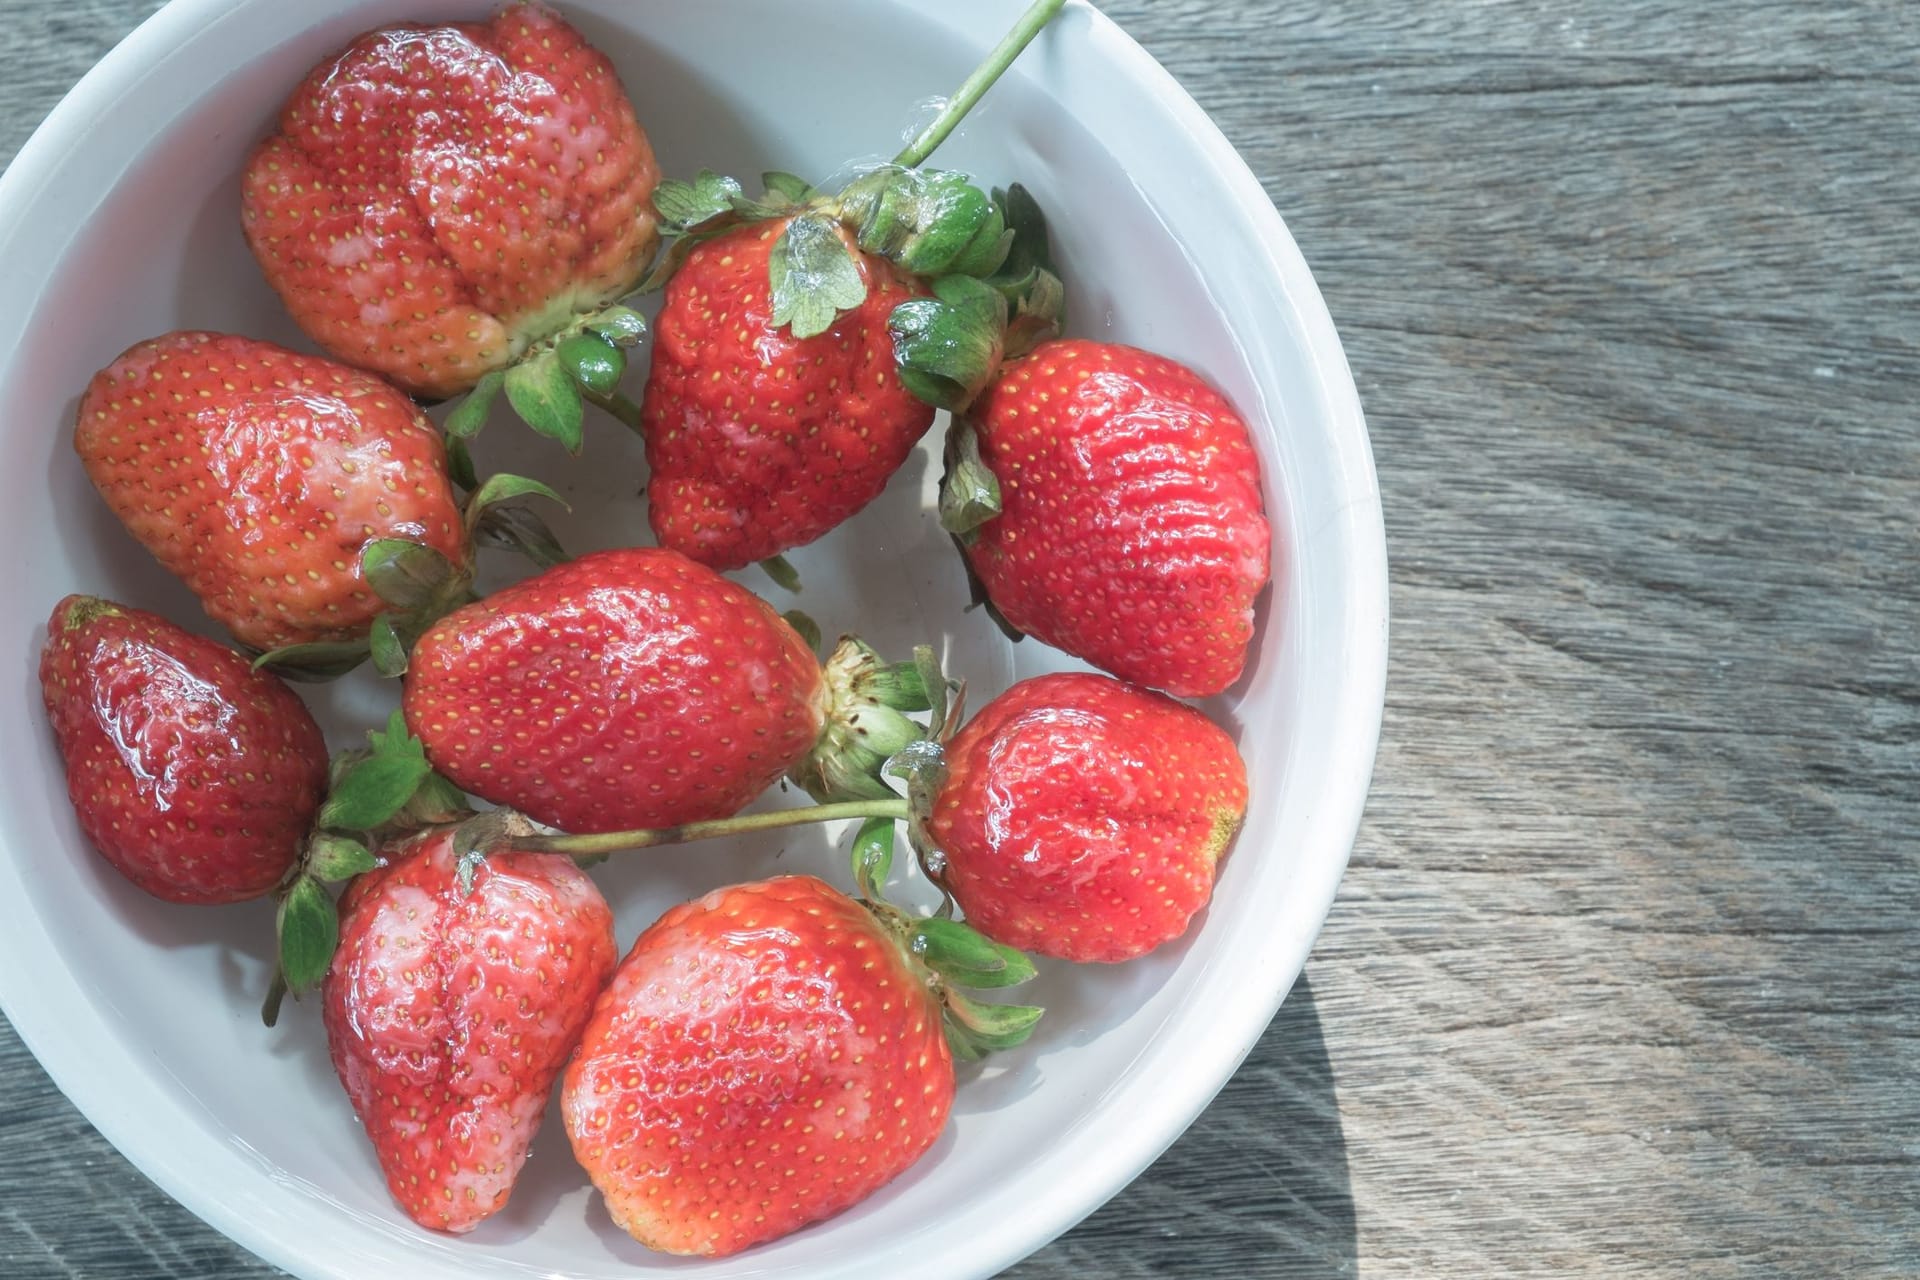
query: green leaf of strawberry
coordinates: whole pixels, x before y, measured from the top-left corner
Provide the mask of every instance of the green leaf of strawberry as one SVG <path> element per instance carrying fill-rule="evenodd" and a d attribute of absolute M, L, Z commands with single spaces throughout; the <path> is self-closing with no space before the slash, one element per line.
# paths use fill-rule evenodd
<path fill-rule="evenodd" d="M 605 394 L 614 390 L 625 370 L 625 356 L 617 346 L 596 332 L 586 331 L 563 338 L 556 347 L 555 355 L 561 365 L 574 380 L 589 391 Z"/>
<path fill-rule="evenodd" d="M 956 413 L 965 409 L 990 381 L 999 368 L 1008 310 L 1004 298 L 990 286 L 968 275 L 950 275 L 934 281 L 934 297 L 913 299 L 894 307 L 888 319 L 899 375 L 910 391 L 921 400 Z"/>
<path fill-rule="evenodd" d="M 977 435 L 964 421 L 956 419 L 947 437 L 947 469 L 940 488 L 938 511 L 940 524 L 964 544 L 971 539 L 979 526 L 1001 514 L 1002 496 L 997 478 L 980 458 Z"/>
<path fill-rule="evenodd" d="M 439 551 L 424 544 L 404 539 L 386 538 L 369 541 L 361 551 L 361 569 L 367 583 L 381 600 L 397 609 L 410 612 L 427 608 L 443 598 L 449 587 L 462 576 L 462 570 Z"/>
<path fill-rule="evenodd" d="M 310 842 L 306 858 L 306 870 L 310 876 L 327 883 L 339 882 L 373 869 L 378 863 L 364 842 L 351 837 L 334 833 L 320 833 Z"/>
<path fill-rule="evenodd" d="M 853 842 L 850 855 L 853 878 L 861 896 L 870 899 L 879 899 L 891 870 L 895 841 L 895 820 L 889 817 L 874 817 L 864 821 Z"/>
<path fill-rule="evenodd" d="M 578 453 L 581 447 L 584 410 L 579 387 L 555 354 L 549 352 L 516 365 L 506 373 L 504 385 L 508 400 L 523 420 L 538 433 L 558 441 L 571 452 Z"/>
<path fill-rule="evenodd" d="M 690 231 L 712 218 L 732 211 L 734 199 L 745 195 L 739 181 L 702 168 L 692 183 L 672 179 L 660 181 L 654 192 L 653 203 L 664 229 L 681 232 Z"/>
<path fill-rule="evenodd" d="M 297 995 L 313 988 L 325 977 L 338 941 L 338 918 L 334 901 L 313 876 L 304 875 L 296 880 L 280 904 L 276 923 L 279 945 L 280 969 L 288 990 Z"/>
<path fill-rule="evenodd" d="M 400 812 L 432 771 L 423 754 L 416 755 L 404 749 L 377 752 L 353 767 L 338 783 L 319 813 L 318 826 L 355 831 L 369 831 L 381 827 Z M 407 739 L 417 746 L 418 739 Z"/>
<path fill-rule="evenodd" d="M 383 677 L 395 678 L 404 674 L 408 665 L 408 646 L 399 633 L 391 615 L 383 614 L 376 618 L 370 628 L 368 639 L 370 654 L 374 667 Z"/>
<path fill-rule="evenodd" d="M 604 309 L 589 318 L 586 323 L 586 328 L 598 334 L 616 346 L 624 348 L 636 345 L 643 339 L 647 331 L 646 321 L 639 313 L 625 306 L 616 305 Z"/>
<path fill-rule="evenodd" d="M 774 326 L 789 326 L 796 340 L 816 336 L 831 327 L 839 312 L 859 305 L 866 297 L 866 284 L 835 223 L 823 215 L 807 214 L 792 219 L 774 245 L 769 264 Z"/>
<path fill-rule="evenodd" d="M 445 423 L 445 429 L 448 435 L 457 439 L 468 439 L 478 434 L 485 424 L 505 382 L 506 374 L 497 370 L 485 374 L 476 384 L 466 397 L 448 416 Z"/>

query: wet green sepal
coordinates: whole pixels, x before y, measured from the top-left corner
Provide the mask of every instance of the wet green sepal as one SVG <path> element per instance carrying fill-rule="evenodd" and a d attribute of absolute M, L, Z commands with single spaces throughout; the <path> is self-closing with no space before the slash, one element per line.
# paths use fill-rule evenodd
<path fill-rule="evenodd" d="M 828 331 L 840 312 L 860 305 L 868 295 L 865 281 L 835 222 L 822 214 L 810 213 L 792 217 L 773 245 L 769 261 L 769 281 L 772 303 L 772 322 L 775 327 L 788 326 L 796 339 L 805 339 Z"/>
<path fill-rule="evenodd" d="M 941 525 L 964 545 L 970 545 L 981 525 L 1002 514 L 1002 494 L 998 479 L 981 458 L 977 433 L 966 420 L 956 418 L 949 430 L 945 446 L 945 470 L 939 491 L 938 514 Z"/>
<path fill-rule="evenodd" d="M 463 570 L 435 548 L 405 539 L 382 538 L 371 540 L 361 548 L 360 570 L 368 585 L 383 602 L 397 609 L 410 612 L 425 609 L 443 600 L 451 587 L 463 577 Z"/>
<path fill-rule="evenodd" d="M 432 772 L 421 741 L 407 730 L 402 713 L 395 711 L 386 731 L 368 734 L 374 750 L 347 767 L 336 780 L 314 823 L 317 827 L 350 831 L 372 831 L 385 825 L 403 810 Z"/>
<path fill-rule="evenodd" d="M 626 358 L 620 348 L 597 332 L 586 330 L 563 338 L 557 345 L 554 354 L 561 366 L 574 381 L 589 391 L 604 394 L 615 390 L 625 370 Z"/>
<path fill-rule="evenodd" d="M 882 778 L 889 759 L 925 736 L 925 729 L 894 704 L 903 700 L 895 668 L 868 645 L 854 637 L 844 637 L 823 666 L 827 700 L 826 723 L 812 750 L 789 772 L 790 779 L 819 801 L 895 798 L 896 794 Z"/>
<path fill-rule="evenodd" d="M 819 654 L 824 637 L 818 624 L 811 616 L 800 610 L 789 610 L 781 615 L 783 620 L 800 636 L 812 653 Z"/>
<path fill-rule="evenodd" d="M 459 491 L 466 492 L 475 488 L 477 483 L 476 472 L 469 447 L 463 438 L 449 434 L 445 438 L 449 478 Z"/>
<path fill-rule="evenodd" d="M 813 199 L 818 194 L 816 188 L 804 179 L 783 171 L 768 171 L 762 174 L 763 187 L 767 193 L 766 203 L 784 202 L 790 206 L 800 206 Z"/>
<path fill-rule="evenodd" d="M 943 1027 L 955 1057 L 973 1061 L 990 1053 L 1013 1048 L 1027 1041 L 1045 1011 L 1039 1006 L 993 1004 L 974 1000 L 949 987 L 944 993 Z"/>
<path fill-rule="evenodd" d="M 964 923 L 938 917 L 918 921 L 908 947 L 947 981 L 959 986 L 977 989 L 1003 988 L 1023 984 L 1036 976 L 1037 971 L 1031 959 L 1018 950 L 995 942 Z"/>
<path fill-rule="evenodd" d="M 653 205 L 665 231 L 683 233 L 691 231 L 712 219 L 733 211 L 735 200 L 744 197 L 744 190 L 737 180 L 703 168 L 692 182 L 670 179 L 659 182 L 653 194 Z"/>
<path fill-rule="evenodd" d="M 782 555 L 775 554 L 758 562 L 759 566 L 775 584 L 789 593 L 798 594 L 802 589 L 802 580 L 796 568 Z"/>
<path fill-rule="evenodd" d="M 891 871 L 894 853 L 896 824 L 893 818 L 877 817 L 865 820 L 857 832 L 850 851 L 850 865 L 853 878 L 861 897 L 873 900 L 879 900 Z"/>
<path fill-rule="evenodd" d="M 262 653 L 253 659 L 253 669 L 268 669 L 285 679 L 302 682 L 325 682 L 343 676 L 367 661 L 370 655 L 370 642 L 364 638 L 358 640 L 310 642 L 282 646 Z"/>
<path fill-rule="evenodd" d="M 643 340 L 647 331 L 647 321 L 636 311 L 621 304 L 605 308 L 585 320 L 585 328 L 619 348 L 630 348 Z"/>
<path fill-rule="evenodd" d="M 370 626 L 368 639 L 371 659 L 375 669 L 382 677 L 395 678 L 404 675 L 409 663 L 407 641 L 403 639 L 391 615 L 383 614 L 374 619 Z"/>
<path fill-rule="evenodd" d="M 506 374 L 504 384 L 507 398 L 517 414 L 536 432 L 558 441 L 571 452 L 578 453 L 582 445 L 584 410 L 580 388 L 554 351 L 547 351 L 514 365 Z"/>
<path fill-rule="evenodd" d="M 551 568 L 572 559 L 545 522 L 533 511 L 520 505 L 490 507 L 481 517 L 473 532 L 475 544 L 515 552 L 542 568 Z"/>
<path fill-rule="evenodd" d="M 334 901 L 319 881 L 310 875 L 302 875 L 294 882 L 280 902 L 276 922 L 280 970 L 288 991 L 297 996 L 317 986 L 325 977 L 338 943 L 339 923 Z"/>
<path fill-rule="evenodd" d="M 571 507 L 560 494 L 547 485 L 535 479 L 501 472 L 491 476 L 475 490 L 465 506 L 464 517 L 470 532 L 475 531 L 488 510 L 506 502 L 529 496 L 543 497 L 570 511 Z"/>
<path fill-rule="evenodd" d="M 909 272 L 928 277 L 948 274 L 987 275 L 1001 267 L 1015 240 L 997 203 L 963 175 L 948 171 L 886 167 L 865 175 L 848 184 L 836 203 L 841 216 L 854 231 L 860 248 L 890 259 Z"/>
<path fill-rule="evenodd" d="M 887 320 L 901 383 L 920 400 L 951 412 L 960 413 L 985 389 L 1000 367 L 1007 324 L 1007 304 L 1003 296 L 984 282 L 964 274 L 938 277 L 932 284 L 933 296 L 912 299 L 895 306 Z"/>
<path fill-rule="evenodd" d="M 464 399 L 448 416 L 445 422 L 445 430 L 449 437 L 459 440 L 469 439 L 478 434 L 486 423 L 506 379 L 505 371 L 494 370 L 484 374 Z"/>
<path fill-rule="evenodd" d="M 310 840 L 305 857 L 306 874 L 325 883 L 337 883 L 375 869 L 378 863 L 366 844 L 352 836 L 331 832 L 319 832 Z"/>

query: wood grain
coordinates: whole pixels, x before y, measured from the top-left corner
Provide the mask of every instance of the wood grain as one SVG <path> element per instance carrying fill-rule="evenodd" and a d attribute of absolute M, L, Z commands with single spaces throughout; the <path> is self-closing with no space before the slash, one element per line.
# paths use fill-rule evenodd
<path fill-rule="evenodd" d="M 1395 633 L 1386 729 L 1368 817 L 1341 897 L 1301 986 L 1225 1094 L 1152 1170 L 1090 1221 L 1009 1273 L 1030 1280 L 1086 1276 L 1916 1276 L 1920 1261 L 1920 422 L 1916 422 L 1920 10 L 1901 2 L 1441 0 L 1425 5 L 1114 0 L 1105 6 L 1188 85 L 1262 176 L 1325 289 L 1366 403 L 1387 506 Z M 174 1206 L 91 1132 L 8 1033 L 0 1033 L 0 1275 L 98 1280 L 247 1280 L 272 1274 Z M 65 87 L 148 9 L 151 0 L 13 0 L 0 155 L 8 158 Z"/>

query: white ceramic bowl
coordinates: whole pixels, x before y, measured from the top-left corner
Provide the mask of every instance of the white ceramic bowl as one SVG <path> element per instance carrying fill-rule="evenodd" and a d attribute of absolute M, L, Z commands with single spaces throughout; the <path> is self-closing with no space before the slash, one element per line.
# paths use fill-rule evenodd
<path fill-rule="evenodd" d="M 237 176 L 246 153 L 305 69 L 362 30 L 400 19 L 483 15 L 488 0 L 176 0 L 93 69 L 22 151 L 0 185 L 0 531 L 16 552 L 0 563 L 0 665 L 9 670 L 0 722 L 10 764 L 0 777 L 0 999 L 19 1032 L 76 1105 L 145 1173 L 224 1233 L 302 1278 L 600 1277 L 687 1266 L 709 1276 L 868 1276 L 908 1266 L 925 1279 L 988 1275 L 1065 1230 L 1132 1179 L 1194 1119 L 1253 1045 L 1298 973 L 1343 872 L 1371 769 L 1382 703 L 1386 617 L 1384 542 L 1369 447 L 1351 378 L 1312 277 L 1260 186 L 1210 122 L 1159 66 L 1091 6 L 1073 3 L 937 158 L 990 182 L 1025 181 L 1050 212 L 1076 333 L 1135 343 L 1190 362 L 1221 386 L 1253 422 L 1277 533 L 1275 575 L 1250 676 L 1208 709 L 1235 732 L 1254 778 L 1251 813 L 1209 908 L 1183 943 L 1121 968 L 1045 967 L 1036 995 L 1051 1011 L 1031 1045 L 966 1075 L 948 1133 L 909 1174 L 848 1215 L 730 1261 L 688 1264 L 649 1254 L 612 1227 L 550 1122 L 506 1212 L 458 1241 L 417 1230 L 394 1208 L 327 1060 L 314 1004 L 294 1008 L 270 1034 L 256 1020 L 272 933 L 266 905 L 187 910 L 145 899 L 85 847 L 70 814 L 34 676 L 44 617 L 72 589 L 116 596 L 210 631 L 195 604 L 122 533 L 88 485 L 68 444 L 76 397 L 92 372 L 132 342 L 177 327 L 210 327 L 301 344 L 251 262 L 238 228 Z M 823 178 L 887 152 L 1008 26 L 1025 1 L 849 0 L 805 7 L 778 0 L 563 0 L 564 11 L 615 60 L 669 175 L 709 166 L 748 177 L 773 166 Z M 937 470 L 924 449 L 870 511 L 794 559 L 809 582 L 803 603 L 829 630 L 856 627 L 886 649 L 934 635 L 982 699 L 1019 677 L 1071 663 L 1035 643 L 1009 647 L 965 603 L 961 575 L 925 508 Z M 480 442 L 481 465 L 531 471 L 570 491 L 580 514 L 560 525 L 575 550 L 644 540 L 638 443 L 600 419 L 579 462 L 502 420 Z M 645 856 L 603 872 L 625 942 L 675 900 L 777 868 L 845 878 L 836 845 L 817 833 Z M 376 719 L 393 695 L 369 677 L 313 697 L 336 742 Z"/>

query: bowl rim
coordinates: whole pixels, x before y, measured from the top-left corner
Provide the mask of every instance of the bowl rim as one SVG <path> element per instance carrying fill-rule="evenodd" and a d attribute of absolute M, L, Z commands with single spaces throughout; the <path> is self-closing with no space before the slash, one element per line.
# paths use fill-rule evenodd
<path fill-rule="evenodd" d="M 1108 1106 L 1151 1088 L 1158 1124 L 1074 1132 L 1048 1159 L 1084 1161 L 1101 1176 L 1044 1179 L 1025 1189 L 965 1253 L 922 1256 L 916 1268 L 931 1278 L 992 1276 L 1067 1231 L 1128 1185 L 1192 1124 L 1252 1050 L 1298 976 L 1330 908 L 1359 828 L 1381 730 L 1386 685 L 1388 604 L 1384 524 L 1369 439 L 1350 369 L 1323 299 L 1301 252 L 1257 178 L 1216 124 L 1158 61 L 1088 0 L 1071 0 L 1116 57 L 1118 74 L 1165 110 L 1194 146 L 1192 159 L 1233 196 L 1229 212 L 1242 220 L 1295 310 L 1303 341 L 1320 371 L 1328 433 L 1349 488 L 1334 520 L 1314 530 L 1314 539 L 1334 541 L 1348 574 L 1347 659 L 1337 679 L 1335 732 L 1325 746 L 1331 766 L 1300 879 L 1291 885 L 1296 914 L 1313 918 L 1311 928 L 1267 930 L 1260 955 L 1242 958 L 1252 973 L 1287 975 L 1282 981 L 1240 983 L 1209 1011 L 1206 1036 L 1163 1035 L 1131 1064 L 1104 1101 Z M 24 965 L 0 964 L 0 1002 L 27 1047 L 70 1100 L 129 1161 L 200 1219 L 266 1261 L 304 1277 L 347 1280 L 348 1274 L 251 1213 L 247 1197 L 224 1196 L 195 1177 L 197 1163 L 115 1092 L 111 1073 L 92 1070 L 63 1028 L 63 1002 L 83 999 L 71 975 L 34 970 L 31 985 Z M 0 247 L 13 239 L 17 211 L 149 67 L 211 22 L 250 0 L 169 0 L 95 64 L 37 127 L 0 178 Z M 0 940 L 0 951 L 29 950 L 45 935 L 35 928 L 29 938 Z"/>

